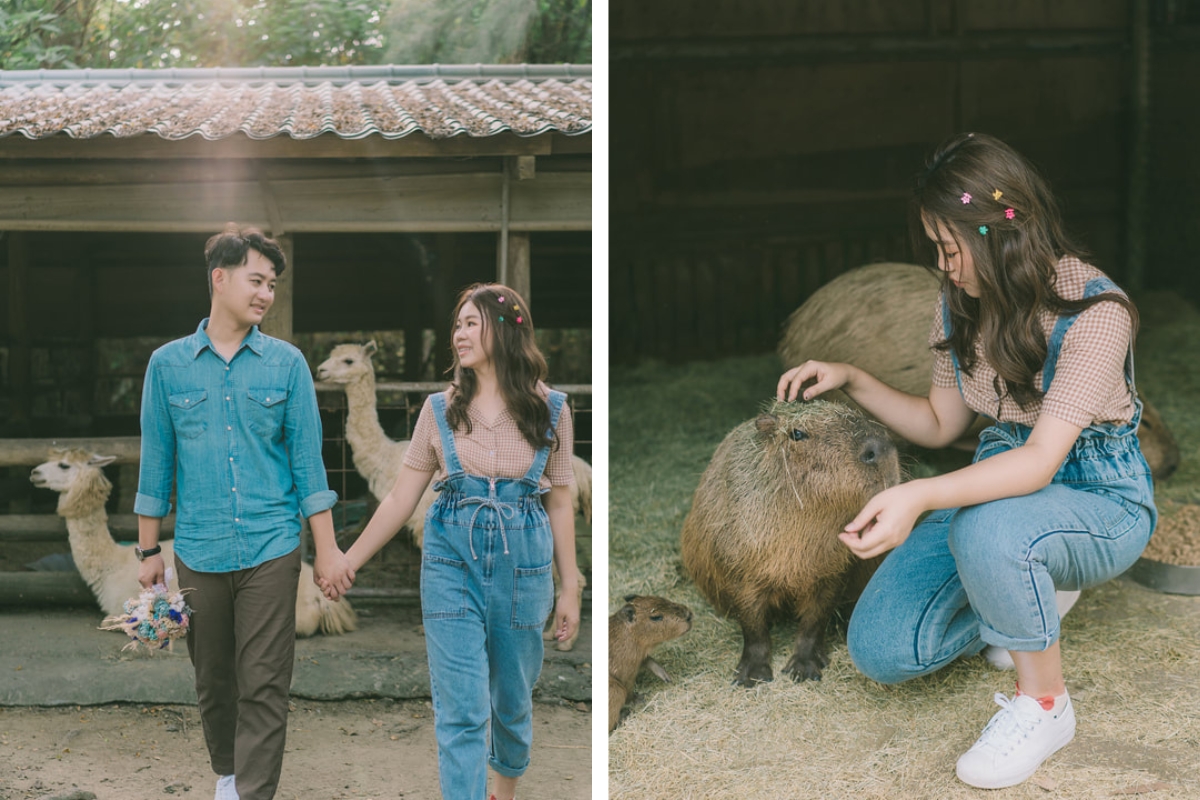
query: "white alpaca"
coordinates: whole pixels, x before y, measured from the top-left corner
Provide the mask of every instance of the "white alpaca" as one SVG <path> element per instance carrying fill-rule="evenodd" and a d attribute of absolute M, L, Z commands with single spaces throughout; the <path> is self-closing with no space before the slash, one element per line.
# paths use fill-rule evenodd
<path fill-rule="evenodd" d="M 70 450 L 57 453 L 59 457 L 33 469 L 30 480 L 37 486 L 60 492 L 57 513 L 65 519 L 73 558 L 79 572 L 92 590 L 103 612 L 109 616 L 121 614 L 125 600 L 138 595 L 142 589 L 138 580 L 138 563 L 133 547 L 115 543 L 108 528 L 105 508 L 112 486 L 101 469 L 114 460 L 114 456 L 98 456 L 82 450 Z M 298 636 L 310 636 L 319 629 L 325 634 L 339 634 L 357 629 L 357 617 L 346 600 L 330 602 L 313 583 L 313 573 L 310 565 L 302 563 L 296 603 L 296 632 Z M 163 541 L 162 556 L 169 566 L 173 560 L 172 541 Z M 173 591 L 179 590 L 177 578 L 173 575 L 169 588 Z"/>
<path fill-rule="evenodd" d="M 390 491 L 398 475 L 409 441 L 389 439 L 378 420 L 376 382 L 371 357 L 378 349 L 373 339 L 365 345 L 343 344 L 336 346 L 328 359 L 317 367 L 317 380 L 338 384 L 344 387 L 347 399 L 346 440 L 350 445 L 356 470 L 367 482 L 372 495 L 381 501 Z M 591 519 L 591 466 L 579 456 L 571 456 L 575 482 L 572 488 L 572 504 L 576 513 L 582 513 L 589 524 Z M 412 532 L 413 540 L 418 548 L 422 547 L 424 519 L 437 494 L 428 487 L 406 525 Z M 574 638 L 556 645 L 558 650 L 570 650 L 574 643 Z M 580 572 L 578 578 L 581 596 L 586 580 Z M 547 628 L 546 639 L 553 639 L 553 633 Z"/>

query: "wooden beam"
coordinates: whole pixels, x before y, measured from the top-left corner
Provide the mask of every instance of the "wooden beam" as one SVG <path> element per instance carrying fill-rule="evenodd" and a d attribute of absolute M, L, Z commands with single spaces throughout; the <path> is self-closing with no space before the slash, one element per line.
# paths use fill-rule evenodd
<path fill-rule="evenodd" d="M 219 229 L 230 219 L 269 230 L 279 224 L 288 232 L 485 232 L 502 230 L 502 174 L 417 175 L 403 178 L 380 177 L 273 180 L 270 184 L 280 218 L 273 223 L 258 180 L 157 184 L 83 185 L 65 192 L 61 186 L 24 186 L 0 193 L 0 230 L 142 231 L 207 232 Z M 582 172 L 542 173 L 536 180 L 511 183 L 510 230 L 591 230 L 591 173 Z"/>
<path fill-rule="evenodd" d="M 25 313 L 28 302 L 26 291 L 27 274 L 30 266 L 30 258 L 27 235 L 22 232 L 9 230 L 6 234 L 7 243 L 8 301 L 8 337 L 9 343 L 8 366 L 8 380 L 12 390 L 12 413 L 8 422 L 11 428 L 21 428 L 29 424 L 31 411 L 31 354 L 27 319 Z"/>
<path fill-rule="evenodd" d="M 293 325 L 294 321 L 294 286 L 296 266 L 294 262 L 294 239 L 289 233 L 284 235 L 273 236 L 283 249 L 286 265 L 285 271 L 276 281 L 274 302 L 262 322 L 261 329 L 264 333 L 279 339 L 294 343 Z"/>
<path fill-rule="evenodd" d="M 67 541 L 68 534 L 65 522 L 61 517 L 51 514 L 0 514 L 0 542 L 33 541 Z M 136 514 L 115 514 L 108 517 L 108 527 L 115 540 L 123 542 L 134 542 L 138 540 L 138 518 Z M 172 538 L 174 530 L 175 517 L 173 513 L 163 519 L 161 530 L 164 538 Z"/>
<path fill-rule="evenodd" d="M 121 437 L 71 438 L 45 439 L 0 439 L 0 467 L 15 466 L 35 466 L 49 460 L 51 451 L 65 449 L 80 449 L 103 455 L 117 456 L 115 463 L 138 463 L 140 459 L 140 437 L 136 436 Z"/>
<path fill-rule="evenodd" d="M 78 573 L 66 572 L 0 572 L 0 606 L 42 607 L 48 605 L 97 607 L 97 601 L 86 583 Z"/>
<path fill-rule="evenodd" d="M 524 155 L 549 155 L 559 147 L 561 152 L 581 152 L 584 145 L 590 152 L 590 141 L 554 133 L 524 138 L 511 133 L 479 138 L 463 136 L 435 140 L 419 133 L 391 140 L 376 136 L 350 140 L 327 134 L 310 139 L 296 139 L 283 135 L 264 140 L 252 140 L 239 132 L 223 139 L 210 141 L 197 136 L 179 140 L 166 140 L 155 134 L 118 138 L 105 134 L 91 138 L 75 139 L 64 134 L 33 140 L 19 134 L 0 138 L 0 158 L 63 158 L 84 159 L 107 158 L 153 159 L 172 158 L 204 159 L 379 158 L 466 157 Z M 559 137 L 573 141 L 559 143 Z"/>
<path fill-rule="evenodd" d="M 536 162 L 537 160 L 535 156 L 515 156 L 516 166 L 516 175 L 517 179 L 522 181 L 536 178 Z"/>

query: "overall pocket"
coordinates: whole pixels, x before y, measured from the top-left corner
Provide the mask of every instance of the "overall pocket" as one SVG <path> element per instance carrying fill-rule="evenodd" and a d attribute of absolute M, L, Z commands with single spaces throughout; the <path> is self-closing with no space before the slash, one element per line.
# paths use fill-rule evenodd
<path fill-rule="evenodd" d="M 178 437 L 186 439 L 192 439 L 200 436 L 207 428 L 203 403 L 207 400 L 207 390 L 192 390 L 169 395 L 168 399 L 173 426 Z"/>
<path fill-rule="evenodd" d="M 515 568 L 514 575 L 511 627 L 515 629 L 541 629 L 553 610 L 554 598 L 554 587 L 551 570 L 553 562 L 548 562 L 543 566 L 532 568 Z"/>
<path fill-rule="evenodd" d="M 248 392 L 248 421 L 251 429 L 255 434 L 274 440 L 280 437 L 286 411 L 287 390 L 276 388 L 250 388 Z"/>
<path fill-rule="evenodd" d="M 420 589 L 422 613 L 424 619 L 444 619 L 465 617 L 467 610 L 467 596 L 468 566 L 465 562 L 441 556 L 427 554 L 423 556 L 420 580 Z"/>

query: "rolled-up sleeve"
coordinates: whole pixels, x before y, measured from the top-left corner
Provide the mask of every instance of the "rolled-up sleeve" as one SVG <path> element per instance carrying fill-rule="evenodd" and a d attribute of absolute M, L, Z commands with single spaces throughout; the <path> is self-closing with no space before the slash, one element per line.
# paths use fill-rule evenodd
<path fill-rule="evenodd" d="M 134 509 L 136 514 L 149 517 L 165 517 L 171 510 L 170 497 L 175 475 L 176 442 L 160 365 L 155 355 L 150 358 L 144 382 L 140 418 L 141 430 L 139 480 Z"/>
<path fill-rule="evenodd" d="M 321 453 L 322 431 L 314 384 L 303 359 L 298 357 L 291 370 L 290 395 L 285 418 L 285 440 L 291 464 L 293 478 L 300 501 L 301 514 L 307 518 L 333 507 L 337 501 L 337 494 L 329 488 Z"/>

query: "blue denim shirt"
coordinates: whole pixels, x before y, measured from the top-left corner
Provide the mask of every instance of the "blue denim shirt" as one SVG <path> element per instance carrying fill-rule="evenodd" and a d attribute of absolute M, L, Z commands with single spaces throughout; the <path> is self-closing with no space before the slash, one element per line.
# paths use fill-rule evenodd
<path fill-rule="evenodd" d="M 290 553 L 298 546 L 301 520 L 332 507 L 338 498 L 328 485 L 321 454 L 322 431 L 314 386 L 305 358 L 294 346 L 261 333 L 255 325 L 229 363 L 215 350 L 206 332 L 207 317 L 193 335 L 168 343 L 153 352 L 147 370 L 141 409 L 141 461 L 135 513 L 158 518 L 169 513 L 172 482 L 177 481 L 177 510 L 174 549 L 191 569 L 203 572 L 225 572 L 249 568 Z"/>

